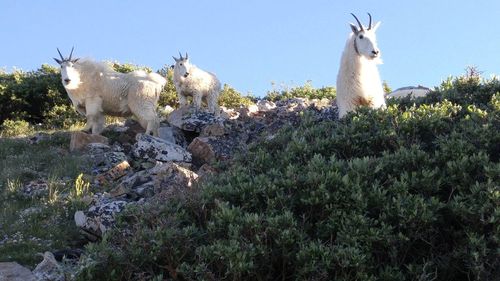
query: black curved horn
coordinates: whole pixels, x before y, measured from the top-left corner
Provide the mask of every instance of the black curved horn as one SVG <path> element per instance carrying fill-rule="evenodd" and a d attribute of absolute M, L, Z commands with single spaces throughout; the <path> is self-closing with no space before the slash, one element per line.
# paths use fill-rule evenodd
<path fill-rule="evenodd" d="M 74 46 L 73 46 L 69 56 L 69 59 L 67 60 L 71 61 L 72 57 L 73 49 L 74 51 Z"/>
<path fill-rule="evenodd" d="M 59 49 L 57 47 L 57 50 L 59 54 L 62 61 L 64 61 L 64 58 Z"/>
<path fill-rule="evenodd" d="M 361 31 L 365 31 L 364 30 L 363 26 L 357 17 L 352 13 L 351 14 L 356 20 L 359 26 Z"/>
<path fill-rule="evenodd" d="M 188 57 L 188 53 L 186 52 L 185 58 L 187 61 Z"/>
<path fill-rule="evenodd" d="M 180 60 L 183 60 L 184 59 L 181 53 L 180 52 L 179 50 Z"/>
<path fill-rule="evenodd" d="M 369 31 L 372 27 L 372 17 L 370 13 L 368 13 L 369 17 L 369 24 L 368 29 Z"/>

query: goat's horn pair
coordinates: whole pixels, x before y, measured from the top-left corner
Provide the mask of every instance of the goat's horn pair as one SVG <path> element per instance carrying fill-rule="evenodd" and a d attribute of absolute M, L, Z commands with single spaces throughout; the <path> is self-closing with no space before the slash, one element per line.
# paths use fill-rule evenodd
<path fill-rule="evenodd" d="M 71 61 L 72 59 L 72 55 L 74 48 L 74 46 L 73 46 L 69 56 L 69 59 L 67 60 Z"/>
<path fill-rule="evenodd" d="M 351 14 L 356 20 L 359 26 L 361 31 L 364 31 L 364 27 L 363 26 L 357 17 L 352 13 Z M 372 27 L 372 17 L 370 13 L 368 13 L 369 17 L 369 24 L 368 29 L 369 31 Z"/>
<path fill-rule="evenodd" d="M 64 58 L 59 49 L 57 47 L 57 50 L 59 54 L 62 61 L 64 61 Z"/>

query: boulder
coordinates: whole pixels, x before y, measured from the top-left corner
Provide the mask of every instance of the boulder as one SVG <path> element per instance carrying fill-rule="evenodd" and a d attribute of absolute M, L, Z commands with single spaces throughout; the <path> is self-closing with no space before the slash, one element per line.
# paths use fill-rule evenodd
<path fill-rule="evenodd" d="M 122 200 L 118 200 L 114 201 L 109 199 L 103 199 L 105 200 L 98 201 L 87 210 L 86 214 L 82 211 L 75 212 L 74 216 L 75 224 L 82 229 L 90 240 L 95 239 L 99 237 L 113 226 L 115 221 L 115 215 L 123 210 L 128 203 Z"/>
<path fill-rule="evenodd" d="M 70 147 L 70 151 L 75 151 L 80 150 L 86 147 L 88 144 L 93 143 L 109 144 L 109 140 L 106 137 L 99 135 L 88 134 L 84 132 L 78 131 L 76 131 L 71 133 Z"/>
<path fill-rule="evenodd" d="M 213 137 L 196 137 L 191 143 L 188 147 L 187 150 L 192 154 L 194 163 L 200 165 L 207 163 L 212 164 L 216 159 L 215 150 L 209 141 L 216 139 Z"/>
<path fill-rule="evenodd" d="M 403 98 L 408 97 L 412 98 L 421 97 L 427 95 L 430 91 L 431 93 L 431 89 L 423 86 L 418 85 L 420 86 L 411 86 L 399 88 L 394 91 L 386 95 L 387 98 Z"/>
<path fill-rule="evenodd" d="M 216 160 L 228 160 L 236 151 L 241 150 L 244 145 L 244 141 L 246 138 L 246 136 L 238 134 L 231 135 L 226 135 L 222 137 L 198 137 L 193 140 L 187 149 L 192 155 L 194 165 L 200 166 L 206 163 L 211 164 Z"/>
<path fill-rule="evenodd" d="M 126 160 L 121 162 L 109 170 L 104 173 L 100 174 L 96 177 L 96 180 L 98 184 L 103 185 L 114 181 L 120 178 L 128 173 L 131 169 L 131 166 Z"/>
<path fill-rule="evenodd" d="M 202 129 L 200 133 L 200 137 L 220 136 L 222 136 L 224 135 L 226 130 L 223 123 L 214 123 L 206 126 Z"/>
<path fill-rule="evenodd" d="M 0 262 L 0 280 L 5 281 L 33 281 L 37 280 L 36 278 L 28 268 L 22 266 L 15 262 Z"/>
<path fill-rule="evenodd" d="M 133 151 L 134 156 L 139 158 L 156 161 L 161 161 L 165 162 L 172 161 L 187 162 L 191 162 L 191 154 L 182 147 L 178 145 L 171 143 L 159 138 L 148 135 L 142 134 L 138 134 L 136 138 L 138 143 L 134 144 Z"/>
<path fill-rule="evenodd" d="M 157 162 L 157 165 L 150 170 L 150 172 L 153 176 L 153 178 L 155 189 L 155 194 L 162 190 L 174 188 L 182 189 L 191 187 L 193 183 L 197 180 L 198 176 L 195 172 L 192 171 L 187 168 L 173 162 L 169 162 L 165 163 L 161 162 Z"/>
<path fill-rule="evenodd" d="M 209 124 L 218 122 L 222 119 L 217 117 L 212 113 L 207 112 L 201 110 L 197 112 L 192 112 L 195 110 L 189 106 L 184 106 L 171 112 L 167 119 L 168 123 L 173 126 L 186 131 L 197 132 L 201 132 L 202 128 Z"/>
<path fill-rule="evenodd" d="M 38 281 L 65 281 L 66 279 L 62 267 L 59 265 L 54 256 L 51 252 L 46 251 L 43 255 L 43 260 L 37 265 L 33 271 L 33 273 L 36 277 Z"/>
<path fill-rule="evenodd" d="M 272 110 L 276 108 L 276 104 L 274 102 L 266 100 L 259 100 L 257 103 L 258 110 L 261 111 L 266 112 Z"/>
<path fill-rule="evenodd" d="M 158 129 L 159 133 L 159 138 L 171 143 L 176 144 L 182 147 L 187 147 L 187 142 L 182 130 L 176 127 L 168 126 L 162 126 Z"/>

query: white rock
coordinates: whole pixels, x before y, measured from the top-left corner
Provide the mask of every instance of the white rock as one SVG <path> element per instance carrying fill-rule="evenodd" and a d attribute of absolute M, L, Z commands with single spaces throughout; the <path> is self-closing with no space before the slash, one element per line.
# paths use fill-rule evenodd
<path fill-rule="evenodd" d="M 86 216 L 83 212 L 84 211 L 76 211 L 74 215 L 75 224 L 79 227 L 84 227 L 87 221 L 87 217 Z"/>
<path fill-rule="evenodd" d="M 387 98 L 403 98 L 409 96 L 412 98 L 421 97 L 426 95 L 432 90 L 428 88 L 423 86 L 416 86 L 418 87 L 412 86 L 408 86 L 410 87 L 405 87 L 397 89 L 387 95 Z"/>
<path fill-rule="evenodd" d="M 274 102 L 266 100 L 259 100 L 257 103 L 258 110 L 261 111 L 269 111 L 275 108 L 276 108 L 276 104 Z"/>

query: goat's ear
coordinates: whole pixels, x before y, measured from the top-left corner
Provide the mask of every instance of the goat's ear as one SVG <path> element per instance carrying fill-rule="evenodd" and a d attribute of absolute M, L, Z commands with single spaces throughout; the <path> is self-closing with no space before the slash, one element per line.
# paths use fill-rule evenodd
<path fill-rule="evenodd" d="M 353 33 L 357 35 L 359 32 L 359 30 L 357 26 L 351 23 L 350 26 L 353 32 Z"/>
<path fill-rule="evenodd" d="M 62 61 L 56 58 L 52 58 L 60 65 L 62 64 Z"/>
<path fill-rule="evenodd" d="M 379 27 L 381 23 L 380 21 L 376 23 L 372 28 L 373 31 L 375 32 Z"/>

